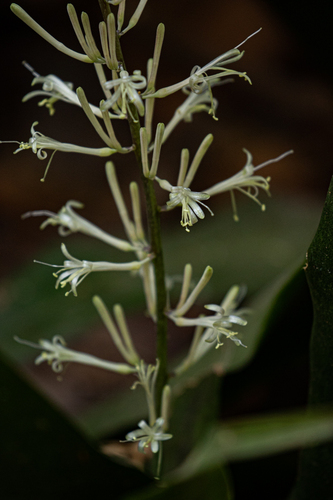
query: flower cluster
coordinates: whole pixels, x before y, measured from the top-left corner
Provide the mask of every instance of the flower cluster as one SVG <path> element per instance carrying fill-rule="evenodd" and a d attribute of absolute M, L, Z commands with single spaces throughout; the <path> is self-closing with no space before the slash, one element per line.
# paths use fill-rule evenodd
<path fill-rule="evenodd" d="M 172 182 L 157 176 L 163 145 L 181 121 L 191 122 L 195 113 L 208 112 L 215 120 L 218 101 L 213 95 L 213 89 L 238 77 L 252 84 L 246 72 L 230 69 L 230 65 L 240 60 L 245 52 L 238 49 L 260 29 L 248 37 L 240 44 L 200 67 L 196 65 L 184 80 L 156 91 L 156 80 L 165 31 L 163 23 L 157 26 L 153 56 L 147 62 L 146 71 L 136 70 L 128 72 L 122 53 L 121 38 L 138 23 L 148 0 L 139 0 L 127 26 L 123 29 L 126 0 L 105 0 L 102 7 L 104 19 L 99 25 L 99 40 L 95 39 L 88 15 L 83 11 L 80 20 L 73 5 L 69 3 L 67 11 L 82 52 L 74 51 L 56 39 L 16 4 L 11 4 L 11 10 L 35 32 L 62 53 L 95 69 L 102 98 L 98 105 L 90 103 L 83 88 L 61 79 L 53 74 L 41 76 L 27 62 L 22 63 L 33 75 L 33 90 L 23 97 L 24 102 L 36 97 L 43 99 L 38 104 L 47 108 L 52 117 L 57 101 L 77 106 L 102 141 L 102 147 L 94 148 L 61 142 L 46 136 L 35 129 L 39 122 L 33 121 L 28 142 L 10 141 L 19 144 L 14 153 L 29 149 L 41 160 L 47 159 L 48 150 L 52 151 L 43 179 L 56 151 L 86 154 L 102 158 L 117 154 L 133 153 L 139 166 L 147 210 L 148 232 L 142 217 L 138 183 L 132 181 L 129 186 L 131 213 L 119 184 L 115 166 L 110 160 L 105 165 L 106 176 L 125 234 L 124 239 L 108 233 L 77 213 L 84 205 L 71 199 L 57 212 L 42 210 L 29 211 L 22 217 L 39 216 L 46 217 L 40 227 L 57 226 L 61 238 L 77 233 L 97 239 L 123 252 L 133 252 L 133 260 L 126 262 L 89 261 L 72 256 L 63 242 L 60 247 L 65 259 L 62 265 L 39 263 L 59 269 L 53 274 L 56 279 L 55 288 L 71 287 L 65 294 L 77 296 L 77 288 L 91 272 L 134 271 L 141 281 L 146 303 L 147 314 L 157 328 L 157 352 L 155 364 L 146 363 L 136 347 L 121 304 L 114 304 L 112 312 L 98 295 L 93 297 L 93 303 L 124 363 L 112 362 L 68 348 L 63 338 L 57 334 L 52 340 L 40 340 L 38 344 L 16 338 L 20 342 L 42 351 L 34 363 L 48 362 L 55 372 L 61 372 L 64 363 L 75 362 L 137 377 L 131 389 L 141 386 L 146 396 L 148 419 L 139 421 L 138 428 L 126 434 L 126 442 L 138 442 L 139 451 L 144 453 L 148 447 L 154 453 L 159 453 L 158 461 L 160 469 L 162 442 L 173 438 L 168 432 L 171 390 L 168 384 L 167 351 L 167 320 L 180 327 L 195 327 L 192 344 L 187 355 L 174 372 L 178 375 L 193 365 L 213 346 L 220 349 L 225 339 L 231 340 L 228 346 L 245 347 L 237 327 L 246 327 L 248 310 L 238 308 L 245 295 L 245 287 L 235 285 L 228 292 L 220 304 L 208 304 L 204 307 L 210 312 L 193 318 L 187 315 L 213 274 L 212 266 L 207 266 L 197 284 L 192 288 L 192 264 L 186 264 L 178 304 L 172 308 L 168 297 L 160 230 L 159 214 L 181 207 L 180 225 L 189 233 L 193 225 L 205 218 L 206 210 L 213 216 L 213 212 L 206 203 L 214 195 L 230 192 L 234 219 L 238 220 L 235 194 L 238 190 L 265 210 L 265 206 L 259 199 L 260 189 L 269 195 L 270 178 L 259 175 L 258 170 L 286 157 L 290 151 L 257 166 L 253 165 L 252 155 L 244 149 L 247 159 L 244 167 L 234 175 L 205 189 L 191 190 L 195 175 L 213 141 L 213 135 L 209 134 L 203 139 L 192 160 L 188 149 L 182 148 L 178 178 Z M 186 96 L 182 104 L 178 107 L 167 125 L 158 122 L 154 136 L 153 130 L 155 99 L 165 97 L 181 90 Z M 113 128 L 115 120 L 127 122 L 130 131 L 131 143 L 126 146 L 119 141 Z M 168 198 L 159 207 L 155 190 L 158 186 L 168 193 Z"/>

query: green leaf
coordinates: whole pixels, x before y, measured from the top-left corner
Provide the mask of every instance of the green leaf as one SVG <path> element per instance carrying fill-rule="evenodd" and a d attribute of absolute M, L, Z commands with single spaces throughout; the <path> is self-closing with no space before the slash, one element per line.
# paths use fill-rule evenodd
<path fill-rule="evenodd" d="M 333 271 L 333 178 L 332 178 L 317 232 L 309 248 L 306 274 L 311 294 L 313 304 L 314 318 L 310 349 L 310 380 L 309 407 L 314 408 L 319 405 L 331 405 L 333 401 Z M 327 499 L 332 498 L 333 490 L 333 443 L 328 443 L 302 452 L 300 462 L 300 471 L 297 484 L 292 496 L 293 500 L 311 500 L 315 498 Z"/>
<path fill-rule="evenodd" d="M 333 410 L 311 413 L 299 412 L 242 419 L 243 420 L 226 422 L 209 431 L 206 437 L 191 453 L 182 465 L 164 479 L 173 483 L 185 480 L 216 467 L 219 464 L 233 461 L 246 460 L 261 456 L 265 456 L 289 450 L 303 446 L 310 446 L 333 438 Z"/>
<path fill-rule="evenodd" d="M 111 460 L 103 455 L 75 429 L 73 425 L 18 374 L 11 364 L 1 357 L 0 362 L 0 395 L 1 401 L 0 424 L 0 436 L 1 490 L 6 500 L 37 498 L 58 499 L 66 496 L 76 498 L 111 497 L 116 500 L 125 492 L 149 484 L 149 479 L 138 471 Z"/>

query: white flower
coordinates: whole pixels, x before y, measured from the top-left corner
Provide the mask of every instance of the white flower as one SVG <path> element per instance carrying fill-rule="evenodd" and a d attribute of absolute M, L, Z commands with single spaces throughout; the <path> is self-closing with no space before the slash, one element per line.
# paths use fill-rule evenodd
<path fill-rule="evenodd" d="M 207 85 L 210 89 L 211 81 L 223 77 L 237 75 L 242 77 L 250 83 L 252 82 L 245 72 L 240 72 L 222 67 L 222 65 L 230 64 L 238 60 L 243 56 L 244 52 L 241 52 L 237 49 L 232 49 L 218 57 L 203 67 L 197 66 L 193 68 L 189 77 L 178 83 L 165 88 L 163 88 L 152 94 L 144 96 L 146 98 L 161 98 L 172 94 L 184 88 L 188 88 L 193 92 L 199 94 L 207 89 Z M 211 75 L 207 74 L 208 71 L 216 71 L 218 72 Z"/>
<path fill-rule="evenodd" d="M 171 434 L 163 433 L 164 418 L 158 418 L 155 422 L 151 428 L 143 419 L 138 424 L 139 429 L 129 432 L 126 436 L 126 441 L 134 442 L 139 441 L 138 447 L 140 452 L 145 453 L 145 448 L 150 446 L 153 453 L 157 453 L 159 449 L 159 441 L 163 441 L 171 439 L 173 437 Z"/>
<path fill-rule="evenodd" d="M 15 154 L 23 150 L 32 149 L 33 153 L 37 154 L 37 157 L 42 160 L 46 159 L 48 155 L 45 150 L 46 149 L 54 150 L 48 163 L 43 177 L 40 181 L 44 181 L 54 154 L 56 151 L 71 152 L 91 155 L 103 157 L 109 156 L 117 152 L 117 150 L 108 147 L 98 148 L 92 148 L 74 145 L 67 143 L 62 143 L 54 139 L 48 137 L 36 131 L 34 127 L 39 123 L 34 121 L 31 128 L 31 137 L 27 143 L 16 141 L 0 141 L 0 143 L 16 143 L 20 146 L 13 152 Z"/>
<path fill-rule="evenodd" d="M 48 218 L 41 224 L 40 229 L 44 229 L 48 225 L 56 226 L 59 225 L 59 234 L 63 237 L 76 232 L 80 232 L 89 236 L 97 238 L 123 251 L 134 251 L 138 249 L 138 244 L 135 246 L 128 242 L 119 238 L 113 236 L 107 233 L 76 213 L 72 207 L 79 208 L 83 208 L 83 204 L 79 202 L 71 200 L 66 203 L 57 214 L 46 210 L 35 211 L 29 212 L 23 215 L 22 218 L 33 216 L 47 216 Z"/>
<path fill-rule="evenodd" d="M 182 206 L 182 214 L 181 225 L 189 232 L 188 226 L 191 226 L 197 222 L 198 218 L 203 219 L 205 215 L 200 205 L 204 206 L 208 210 L 212 216 L 214 215 L 210 208 L 201 201 L 207 199 L 211 196 L 205 192 L 195 192 L 190 189 L 191 184 L 202 159 L 213 140 L 212 134 L 208 134 L 203 140 L 196 153 L 189 168 L 188 169 L 189 159 L 189 152 L 186 148 L 182 150 L 180 168 L 176 186 L 172 186 L 167 180 L 163 180 L 155 177 L 161 188 L 170 191 L 169 200 L 166 204 L 166 210 L 170 210 L 178 206 Z"/>
<path fill-rule="evenodd" d="M 250 310 L 244 309 L 240 309 L 236 310 L 239 304 L 243 299 L 246 292 L 246 286 L 232 286 L 228 292 L 220 305 L 210 304 L 205 306 L 206 309 L 216 312 L 211 316 L 202 316 L 192 319 L 179 316 L 185 313 L 190 307 L 177 308 L 173 311 L 169 312 L 168 317 L 178 326 L 196 326 L 195 330 L 190 348 L 188 354 L 175 370 L 176 375 L 182 373 L 202 357 L 211 347 L 215 343 L 216 349 L 223 345 L 222 336 L 230 339 L 238 346 L 247 347 L 236 337 L 237 333 L 230 330 L 234 324 L 244 326 L 248 323 L 242 316 L 250 313 Z"/>
<path fill-rule="evenodd" d="M 226 76 L 238 75 L 251 83 L 250 79 L 245 72 L 240 72 L 223 67 L 241 59 L 244 53 L 237 49 L 251 37 L 260 31 L 259 29 L 248 37 L 240 44 L 236 47 L 219 56 L 201 68 L 200 66 L 195 66 L 192 70 L 190 76 L 184 80 L 178 83 L 165 88 L 163 88 L 154 93 L 144 96 L 146 98 L 160 98 L 165 97 L 185 87 L 190 88 L 191 91 L 199 94 L 207 89 L 207 85 L 210 88 L 213 81 L 215 81 Z M 208 71 L 214 71 L 215 73 L 211 75 L 208 75 Z"/>
<path fill-rule="evenodd" d="M 33 91 L 25 95 L 22 100 L 24 102 L 36 96 L 42 96 L 43 100 L 38 103 L 39 107 L 45 105 L 49 110 L 51 116 L 55 113 L 54 104 L 59 100 L 79 106 L 81 105 L 76 93 L 73 90 L 73 84 L 70 82 L 65 82 L 56 76 L 51 74 L 44 77 L 39 75 L 26 63 L 23 64 L 37 76 L 33 80 L 31 85 L 42 84 L 42 89 Z M 95 115 L 102 118 L 102 114 L 99 108 L 90 104 L 90 108 Z"/>
<path fill-rule="evenodd" d="M 250 311 L 244 309 L 236 310 L 236 308 L 243 298 L 246 291 L 246 287 L 233 286 L 228 292 L 220 305 L 208 304 L 205 308 L 216 313 L 210 316 L 200 316 L 196 318 L 191 318 L 179 317 L 179 310 L 171 311 L 168 315 L 171 320 L 178 326 L 182 326 L 186 327 L 191 326 L 202 327 L 206 329 L 200 339 L 197 339 L 197 344 L 191 349 L 192 353 L 191 356 L 195 362 L 208 348 L 207 343 L 216 343 L 216 349 L 223 345 L 222 336 L 228 338 L 234 342 L 237 346 L 241 345 L 246 347 L 239 339 L 235 337 L 238 333 L 230 330 L 234 324 L 244 326 L 248 323 L 242 316 Z"/>
<path fill-rule="evenodd" d="M 31 129 L 31 137 L 28 143 L 21 142 L 18 149 L 14 153 L 20 152 L 21 150 L 30 149 L 36 154 L 39 159 L 46 159 L 47 154 L 43 149 L 48 149 L 56 151 L 71 152 L 81 153 L 86 154 L 105 157 L 117 152 L 115 149 L 107 148 L 91 148 L 79 146 L 67 143 L 62 143 L 54 139 L 48 137 L 39 132 L 35 131 L 35 127 L 39 122 L 33 122 Z"/>
<path fill-rule="evenodd" d="M 233 191 L 235 190 L 239 191 L 253 200 L 261 207 L 263 212 L 265 209 L 265 205 L 260 202 L 258 198 L 259 193 L 259 189 L 265 190 L 269 196 L 269 187 L 270 177 L 265 178 L 259 175 L 254 175 L 256 171 L 272 163 L 277 162 L 293 152 L 294 151 L 289 151 L 272 160 L 269 160 L 255 167 L 253 166 L 252 155 L 245 149 L 243 149 L 247 156 L 247 160 L 243 169 L 233 176 L 226 180 L 218 183 L 204 191 L 211 196 L 224 192 L 230 191 L 234 216 L 234 218 L 237 222 L 238 218 L 235 199 Z"/>
<path fill-rule="evenodd" d="M 191 189 L 180 186 L 172 186 L 170 195 L 169 196 L 170 200 L 166 204 L 169 210 L 177 206 L 182 205 L 182 214 L 181 225 L 189 232 L 188 226 L 192 226 L 194 224 L 200 219 L 204 219 L 205 215 L 200 205 L 204 206 L 213 216 L 213 213 L 210 208 L 200 200 L 206 200 L 210 198 L 209 194 L 191 191 Z"/>
<path fill-rule="evenodd" d="M 190 191 L 192 189 L 181 186 L 172 186 L 168 181 L 159 179 L 158 177 L 155 177 L 161 187 L 170 192 L 169 200 L 166 204 L 168 211 L 178 206 L 182 206 L 182 217 L 180 222 L 187 232 L 190 232 L 188 226 L 192 226 L 200 219 L 205 219 L 205 214 L 200 206 L 201 205 L 205 207 L 209 211 L 211 215 L 214 215 L 210 208 L 200 200 L 205 200 L 211 197 L 206 193 Z"/>
<path fill-rule="evenodd" d="M 126 364 L 114 362 L 110 362 L 85 353 L 80 352 L 67 348 L 64 340 L 61 336 L 57 335 L 53 337 L 52 342 L 45 340 L 39 340 L 39 344 L 35 344 L 31 342 L 14 337 L 16 341 L 34 348 L 41 349 L 44 351 L 35 359 L 35 364 L 38 365 L 45 361 L 52 366 L 52 370 L 57 373 L 63 371 L 63 362 L 74 362 L 89 365 L 124 374 L 134 373 L 136 369 Z"/>
<path fill-rule="evenodd" d="M 217 348 L 224 344 L 221 341 L 221 335 L 223 335 L 235 342 L 237 346 L 241 345 L 244 347 L 246 347 L 239 339 L 234 337 L 239 333 L 228 330 L 233 327 L 233 324 L 244 326 L 248 323 L 246 320 L 234 314 L 227 314 L 223 307 L 214 304 L 205 305 L 205 308 L 211 311 L 215 311 L 215 315 L 208 317 L 206 317 L 201 326 L 205 326 L 212 329 L 212 332 L 209 332 L 204 341 L 209 343 L 216 342 L 216 348 Z"/>
<path fill-rule="evenodd" d="M 209 316 L 201 316 L 197 318 L 174 317 L 172 313 L 168 316 L 174 321 L 177 326 L 182 326 L 186 327 L 191 326 L 200 326 L 209 329 L 204 335 L 204 341 L 210 343 L 216 342 L 216 349 L 223 345 L 222 339 L 222 335 L 236 343 L 236 345 L 246 347 L 239 339 L 235 337 L 239 332 L 230 331 L 234 324 L 245 326 L 247 321 L 240 317 L 233 314 L 227 315 L 222 307 L 217 305 L 212 304 L 205 306 L 208 309 L 216 312 L 216 314 Z"/>
<path fill-rule="evenodd" d="M 97 262 L 93 262 L 84 260 L 80 260 L 70 255 L 65 245 L 62 243 L 61 248 L 62 252 L 68 260 L 65 260 L 63 265 L 52 265 L 37 261 L 34 261 L 52 267 L 58 267 L 62 268 L 53 275 L 58 278 L 57 279 L 55 287 L 58 289 L 59 285 L 63 288 L 69 283 L 72 291 L 66 292 L 66 296 L 73 291 L 74 296 L 77 296 L 77 287 L 91 272 L 112 271 L 120 271 L 137 270 L 144 264 L 151 260 L 151 256 L 148 257 L 140 261 L 136 261 L 125 263 Z"/>
<path fill-rule="evenodd" d="M 108 147 L 98 148 L 92 148 L 74 145 L 67 143 L 63 143 L 48 137 L 39 132 L 36 131 L 34 127 L 39 123 L 34 121 L 31 128 L 31 137 L 28 143 L 13 141 L 0 141 L 0 143 L 16 143 L 20 146 L 13 152 L 15 154 L 23 150 L 32 149 L 33 153 L 35 153 L 40 160 L 44 160 L 48 156 L 45 149 L 54 150 L 48 163 L 43 177 L 40 181 L 44 181 L 54 154 L 56 151 L 71 152 L 104 157 L 109 156 L 117 152 L 117 150 Z"/>
<path fill-rule="evenodd" d="M 212 97 L 211 87 L 225 83 L 217 80 L 216 82 L 213 81 L 208 87 L 208 83 L 198 95 L 198 93 L 190 92 L 190 89 L 186 88 L 182 89 L 184 93 L 188 94 L 187 98 L 182 105 L 178 108 L 179 112 L 183 115 L 183 120 L 190 123 L 193 119 L 192 114 L 198 112 L 205 111 L 212 115 L 215 119 L 215 112 L 217 108 L 218 104 L 217 99 Z"/>
<path fill-rule="evenodd" d="M 119 99 L 121 100 L 120 106 L 121 112 L 126 115 L 129 103 L 133 103 L 142 117 L 144 114 L 144 106 L 141 97 L 137 91 L 146 87 L 146 78 L 142 76 L 140 70 L 135 70 L 131 76 L 127 71 L 121 70 L 119 74 L 120 78 L 108 81 L 104 83 L 104 87 L 109 90 L 116 88 L 111 98 L 105 101 L 102 105 L 102 110 L 106 110 L 116 105 Z"/>

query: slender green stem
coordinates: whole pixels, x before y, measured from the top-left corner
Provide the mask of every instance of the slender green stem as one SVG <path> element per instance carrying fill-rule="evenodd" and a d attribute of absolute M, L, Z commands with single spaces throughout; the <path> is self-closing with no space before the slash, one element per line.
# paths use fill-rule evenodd
<path fill-rule="evenodd" d="M 160 416 L 162 394 L 163 388 L 166 383 L 168 378 L 167 369 L 167 319 L 165 312 L 167 297 L 165 283 L 165 274 L 163 253 L 160 224 L 160 211 L 157 202 L 152 180 L 144 177 L 142 173 L 142 181 L 144 189 L 147 209 L 147 215 L 151 250 L 154 255 L 153 264 L 154 264 L 156 285 L 156 298 L 157 302 L 156 309 L 157 323 L 156 321 L 157 344 L 156 351 L 159 362 L 159 369 L 157 377 L 155 393 L 156 414 Z M 140 134 L 140 125 L 138 113 L 136 108 L 133 104 L 129 104 L 130 110 L 128 114 L 128 120 L 133 143 L 135 147 L 134 152 L 141 174 L 143 170 L 141 157 Z M 116 43 L 116 53 L 118 61 L 122 65 L 124 70 L 126 70 L 125 64 L 121 48 L 119 36 L 117 36 Z M 111 12 L 110 5 L 104 0 L 99 0 L 100 5 L 105 22 L 108 15 Z"/>

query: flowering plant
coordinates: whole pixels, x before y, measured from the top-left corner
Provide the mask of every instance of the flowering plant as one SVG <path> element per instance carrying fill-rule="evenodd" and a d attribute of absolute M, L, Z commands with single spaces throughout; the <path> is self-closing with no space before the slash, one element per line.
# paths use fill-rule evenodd
<path fill-rule="evenodd" d="M 236 426 L 219 428 L 217 424 L 202 426 L 203 413 L 193 416 L 192 432 L 196 425 L 200 428 L 199 439 L 190 436 L 185 443 L 177 417 L 183 394 L 192 385 L 205 384 L 212 373 L 220 374 L 246 363 L 255 351 L 261 327 L 260 322 L 250 308 L 239 307 L 247 294 L 245 285 L 233 285 L 222 299 L 224 286 L 219 287 L 219 303 L 211 303 L 193 313 L 213 274 L 212 266 L 207 265 L 196 285 L 192 279 L 193 269 L 191 262 L 185 264 L 178 303 L 174 298 L 173 287 L 179 279 L 166 275 L 161 226 L 171 210 L 181 208 L 179 232 L 185 230 L 187 238 L 195 240 L 196 224 L 204 225 L 207 212 L 218 219 L 210 207 L 210 197 L 230 192 L 234 220 L 239 221 L 235 195 L 240 192 L 265 211 L 265 204 L 259 201 L 260 189 L 270 195 L 270 177 L 264 177 L 258 171 L 289 156 L 294 151 L 287 151 L 254 167 L 251 153 L 244 149 L 247 159 L 244 167 L 229 178 L 202 186 L 195 184 L 195 177 L 213 140 L 211 133 L 204 137 L 191 162 L 189 150 L 182 148 L 177 180 L 160 173 L 165 144 L 181 121 L 191 122 L 195 113 L 206 112 L 216 121 L 218 104 L 215 90 L 238 75 L 247 85 L 252 83 L 246 72 L 228 68 L 243 59 L 244 51 L 239 50 L 259 29 L 236 46 L 201 67 L 196 65 L 182 81 L 162 88 L 157 88 L 157 77 L 165 30 L 164 24 L 158 24 L 152 59 L 147 60 L 147 68 L 128 71 L 122 49 L 123 37 L 136 26 L 147 4 L 147 0 L 139 0 L 125 28 L 126 0 L 99 0 L 103 18 L 99 25 L 99 41 L 94 36 L 88 15 L 83 11 L 80 22 L 73 4 L 68 4 L 68 14 L 82 52 L 76 52 L 59 41 L 38 24 L 24 9 L 16 4 L 11 5 L 12 12 L 46 41 L 65 55 L 95 68 L 99 85 L 95 104 L 89 103 L 84 89 L 53 75 L 41 76 L 25 61 L 24 66 L 33 74 L 32 86 L 42 85 L 41 89 L 30 92 L 23 98 L 23 102 L 42 96 L 39 105 L 47 108 L 52 117 L 58 100 L 79 107 L 103 143 L 100 148 L 64 143 L 46 136 L 36 129 L 38 122 L 32 122 L 29 141 L 1 141 L 19 143 L 15 153 L 31 149 L 41 161 L 47 158 L 47 149 L 53 151 L 42 178 L 44 182 L 55 151 L 72 152 L 105 158 L 113 155 L 114 161 L 105 161 L 105 173 L 125 234 L 125 238 L 110 234 L 77 213 L 84 205 L 71 199 L 56 213 L 46 209 L 27 212 L 23 217 L 46 216 L 40 227 L 57 226 L 61 238 L 77 233 L 96 239 L 120 251 L 132 254 L 132 259 L 119 262 L 84 260 L 84 247 L 78 256 L 72 255 L 63 242 L 60 250 L 66 259 L 62 265 L 34 262 L 57 268 L 55 289 L 70 286 L 66 293 L 74 296 L 66 300 L 80 300 L 81 283 L 93 272 L 130 271 L 129 279 L 137 278 L 141 284 L 150 328 L 156 333 L 156 350 L 154 363 L 147 362 L 142 354 L 137 331 L 128 325 L 123 307 L 118 303 L 113 306 L 113 315 L 100 295 L 93 295 L 92 302 L 123 361 L 111 361 L 67 347 L 64 337 L 55 334 L 52 340 L 40 339 L 37 344 L 15 336 L 17 342 L 42 350 L 34 362 L 38 365 L 46 361 L 57 374 L 72 362 L 136 378 L 132 390 L 140 386 L 145 398 L 145 407 L 139 406 L 138 429 L 128 430 L 127 423 L 133 424 L 137 397 L 123 412 L 120 428 L 126 427 L 124 435 L 120 436 L 121 455 L 126 457 L 127 464 L 133 464 L 124 450 L 132 445 L 143 455 L 139 462 L 144 474 L 119 465 L 120 474 L 135 491 L 137 476 L 144 488 L 153 480 L 165 479 L 165 487 L 173 487 L 210 471 L 233 457 L 233 451 L 224 452 L 231 438 L 238 459 L 245 458 L 246 438 L 255 429 L 256 423 L 245 424 L 245 440 Z M 268 440 L 277 430 L 281 433 L 284 449 L 289 449 L 288 429 L 295 436 L 301 422 L 307 428 L 301 444 L 327 439 L 333 432 L 329 414 L 311 417 L 296 416 L 290 429 L 278 419 L 266 436 Z M 188 351 L 176 362 L 168 357 L 168 342 L 170 326 L 180 327 L 178 335 L 182 335 L 182 327 L 195 327 Z M 180 91 L 186 96 L 167 124 L 158 123 L 154 134 L 153 123 L 159 100 Z M 131 216 L 117 173 L 117 155 L 125 155 L 132 160 L 128 169 L 141 175 L 141 185 L 133 180 L 130 184 Z M 123 145 L 117 130 L 119 122 L 126 123 L 131 140 L 129 145 Z M 114 475 L 118 474 L 118 464 L 102 462 Z M 264 453 L 264 446 L 255 445 L 251 456 Z M 141 189 L 144 194 L 146 218 L 142 218 Z M 125 486 L 115 498 L 123 498 L 129 487 Z M 279 451 L 279 445 L 272 444 L 269 452 Z M 228 477 L 223 477 L 224 489 L 228 489 Z M 249 327 L 256 333 L 248 336 Z M 319 433 L 324 424 L 326 431 Z"/>

